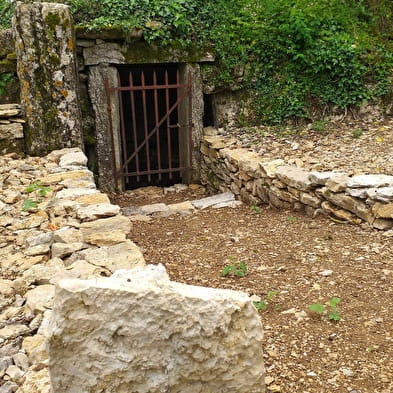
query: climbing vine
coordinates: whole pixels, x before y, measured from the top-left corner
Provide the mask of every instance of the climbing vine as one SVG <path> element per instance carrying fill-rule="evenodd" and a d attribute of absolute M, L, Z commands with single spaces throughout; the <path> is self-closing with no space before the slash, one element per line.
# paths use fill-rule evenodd
<path fill-rule="evenodd" d="M 184 48 L 196 45 L 213 49 L 216 57 L 216 65 L 208 70 L 209 82 L 217 88 L 246 89 L 253 92 L 253 110 L 255 121 L 261 123 L 280 123 L 292 118 L 308 119 L 313 116 L 313 108 L 320 107 L 322 114 L 327 107 L 348 108 L 360 105 L 366 101 L 391 94 L 393 62 L 392 48 L 393 28 L 393 2 L 387 0 L 156 0 L 62 0 L 70 5 L 76 24 L 91 30 L 98 30 L 116 27 L 125 31 L 136 29 L 143 30 L 144 39 L 164 46 L 175 45 Z M 0 27 L 8 26 L 14 3 L 6 0 L 0 0 Z"/>

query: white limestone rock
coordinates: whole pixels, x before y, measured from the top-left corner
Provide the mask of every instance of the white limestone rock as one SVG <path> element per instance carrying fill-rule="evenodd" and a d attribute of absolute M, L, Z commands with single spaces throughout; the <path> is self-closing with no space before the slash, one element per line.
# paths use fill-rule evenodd
<path fill-rule="evenodd" d="M 354 176 L 348 180 L 347 186 L 350 188 L 370 188 L 374 187 L 376 188 L 393 186 L 393 176 L 389 175 L 377 174 L 379 175 L 360 175 Z"/>
<path fill-rule="evenodd" d="M 311 189 L 313 185 L 309 178 L 309 172 L 297 167 L 291 166 L 285 165 L 287 166 L 281 166 L 277 168 L 276 173 L 277 178 L 285 184 L 302 191 L 307 191 Z"/>
<path fill-rule="evenodd" d="M 87 188 L 72 188 L 70 189 L 65 189 L 58 192 L 57 191 L 56 197 L 59 199 L 75 199 L 81 196 L 97 194 L 99 193 L 99 191 L 95 189 Z"/>
<path fill-rule="evenodd" d="M 373 188 L 366 190 L 366 196 L 373 200 L 377 200 L 383 202 L 388 202 L 393 201 L 393 187 L 383 187 L 379 188 Z"/>
<path fill-rule="evenodd" d="M 30 310 L 35 311 L 42 312 L 49 308 L 51 308 L 53 300 L 55 289 L 54 285 L 47 284 L 45 285 L 40 285 L 35 288 L 28 291 L 25 296 L 26 298 L 26 305 Z"/>
<path fill-rule="evenodd" d="M 227 193 L 223 193 L 209 197 L 204 198 L 197 200 L 191 201 L 192 204 L 195 208 L 200 209 L 205 209 L 207 208 L 218 204 L 227 203 L 235 200 L 235 198 L 234 194 L 230 192 L 225 192 Z"/>
<path fill-rule="evenodd" d="M 73 165 L 80 166 L 86 166 L 87 162 L 87 158 L 83 152 L 81 151 L 77 151 L 79 152 L 73 152 L 67 153 L 60 157 L 59 166 L 62 167 L 75 166 Z"/>
<path fill-rule="evenodd" d="M 49 362 L 52 390 L 59 393 L 90 392 L 123 393 L 127 392 L 150 393 L 216 393 L 220 392 L 243 393 L 264 393 L 264 369 L 261 345 L 262 331 L 260 319 L 249 297 L 241 292 L 190 286 L 170 281 L 162 266 L 150 266 L 143 269 L 136 269 L 126 272 L 118 272 L 116 276 L 85 281 L 77 280 L 62 280 L 57 288 L 48 344 Z"/>
<path fill-rule="evenodd" d="M 275 178 L 277 168 L 281 166 L 285 165 L 285 161 L 281 159 L 275 159 L 275 160 L 267 162 L 261 162 L 259 163 L 262 173 L 263 177 Z"/>
<path fill-rule="evenodd" d="M 325 185 L 328 180 L 332 177 L 345 175 L 344 173 L 328 171 L 327 172 L 323 172 L 313 171 L 314 172 L 310 172 L 309 177 L 310 181 L 312 182 L 314 186 L 323 185 Z"/>
<path fill-rule="evenodd" d="M 117 205 L 103 203 L 101 204 L 96 204 L 87 206 L 83 206 L 77 209 L 77 217 L 83 221 L 90 221 L 95 220 L 101 218 L 109 217 L 117 215 L 120 213 L 120 207 Z"/>

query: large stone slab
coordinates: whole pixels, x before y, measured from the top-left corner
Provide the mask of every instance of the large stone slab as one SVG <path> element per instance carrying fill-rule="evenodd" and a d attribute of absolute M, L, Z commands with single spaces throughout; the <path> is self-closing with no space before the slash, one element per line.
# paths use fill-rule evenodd
<path fill-rule="evenodd" d="M 216 393 L 220 392 L 243 393 L 264 393 L 264 370 L 261 344 L 262 330 L 260 319 L 249 297 L 241 292 L 190 286 L 170 281 L 162 266 L 150 266 L 145 268 L 119 272 L 110 278 L 101 278 L 84 281 L 80 280 L 62 280 L 57 287 L 48 341 L 49 365 L 52 388 L 55 393 L 71 392 L 142 393 Z"/>
<path fill-rule="evenodd" d="M 204 209 L 215 205 L 234 201 L 236 199 L 235 198 L 234 194 L 230 192 L 227 192 L 204 198 L 197 200 L 191 201 L 192 204 L 195 208 L 200 209 Z"/>
<path fill-rule="evenodd" d="M 7 139 L 20 139 L 24 137 L 22 124 L 16 123 L 12 123 L 8 124 L 0 124 L 0 140 Z"/>
<path fill-rule="evenodd" d="M 279 180 L 288 185 L 299 190 L 303 191 L 307 191 L 312 188 L 313 184 L 309 178 L 310 173 L 298 167 L 290 166 L 279 166 L 276 171 L 276 176 Z"/>
<path fill-rule="evenodd" d="M 393 176 L 387 175 L 380 174 L 376 175 L 360 175 L 354 176 L 348 180 L 347 185 L 350 188 L 358 188 L 365 187 L 369 188 L 374 187 L 376 188 L 393 186 Z"/>

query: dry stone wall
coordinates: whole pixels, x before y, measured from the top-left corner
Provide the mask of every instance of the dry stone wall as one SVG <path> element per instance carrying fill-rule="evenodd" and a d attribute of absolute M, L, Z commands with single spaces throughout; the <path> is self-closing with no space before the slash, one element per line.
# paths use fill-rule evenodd
<path fill-rule="evenodd" d="M 48 323 L 51 312 L 56 283 L 63 278 L 87 279 L 94 277 L 110 276 L 116 269 L 127 269 L 146 264 L 138 247 L 126 237 L 131 228 L 131 220 L 119 214 L 120 208 L 111 204 L 107 196 L 96 189 L 92 173 L 86 167 L 86 156 L 78 149 L 65 149 L 54 151 L 44 158 L 30 157 L 22 159 L 14 153 L 0 157 L 0 336 L 0 393 L 49 393 L 48 355 L 45 344 Z M 27 198 L 38 203 L 37 207 L 23 211 Z M 32 184 L 41 185 L 36 192 L 25 192 Z M 39 194 L 43 187 L 50 187 L 45 196 Z"/>
<path fill-rule="evenodd" d="M 23 137 L 24 139 L 23 125 L 24 121 L 21 117 L 21 110 L 20 105 L 16 104 L 4 104 L 0 106 L 0 154 L 15 152 L 19 152 L 23 150 Z"/>
<path fill-rule="evenodd" d="M 382 230 L 389 230 L 393 228 L 393 175 L 370 174 L 351 176 L 341 172 L 309 172 L 295 166 L 290 166 L 281 159 L 266 160 L 258 154 L 245 148 L 240 147 L 235 138 L 227 138 L 216 135 L 205 135 L 203 139 L 201 148 L 202 158 L 202 182 L 209 185 L 212 189 L 224 192 L 230 190 L 243 201 L 251 205 L 269 204 L 274 207 L 304 211 L 308 214 L 325 214 L 339 220 L 358 224 L 364 222 L 375 228 Z"/>

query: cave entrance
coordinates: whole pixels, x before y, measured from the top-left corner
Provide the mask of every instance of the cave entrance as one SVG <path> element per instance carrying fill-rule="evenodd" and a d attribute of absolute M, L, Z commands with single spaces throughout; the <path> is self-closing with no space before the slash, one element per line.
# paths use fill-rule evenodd
<path fill-rule="evenodd" d="M 107 86 L 108 97 L 113 93 L 117 94 L 119 118 L 120 162 L 116 175 L 124 190 L 153 185 L 158 186 L 169 186 L 179 182 L 188 183 L 191 164 L 191 136 L 192 132 L 191 93 L 191 74 L 182 72 L 177 64 L 156 64 L 148 65 L 137 65 L 117 66 L 117 72 L 118 82 L 116 87 Z M 112 141 L 114 138 L 114 129 L 119 127 L 111 124 Z M 111 109 L 111 103 L 107 106 Z"/>

